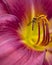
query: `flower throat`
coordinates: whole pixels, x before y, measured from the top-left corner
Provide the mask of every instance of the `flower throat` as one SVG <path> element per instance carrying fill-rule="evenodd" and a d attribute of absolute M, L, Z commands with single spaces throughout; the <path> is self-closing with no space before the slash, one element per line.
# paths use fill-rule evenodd
<path fill-rule="evenodd" d="M 50 38 L 49 33 L 49 25 L 48 27 L 49 23 L 47 17 L 44 15 L 40 15 L 40 16 L 33 18 L 33 20 L 32 21 L 28 23 L 26 27 L 22 28 L 21 33 L 22 38 L 23 36 L 23 41 L 24 43 L 27 47 L 35 50 L 35 49 L 40 51 L 44 50 L 49 43 L 49 36 Z"/>

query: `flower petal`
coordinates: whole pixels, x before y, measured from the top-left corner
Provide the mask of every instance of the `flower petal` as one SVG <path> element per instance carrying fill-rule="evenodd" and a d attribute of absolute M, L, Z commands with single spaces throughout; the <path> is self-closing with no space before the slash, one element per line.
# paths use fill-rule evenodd
<path fill-rule="evenodd" d="M 7 7 L 8 5 L 9 13 L 10 13 L 18 17 L 20 21 L 21 19 L 22 21 L 22 19 L 31 17 L 31 9 L 32 1 L 30 0 L 22 0 L 24 1 L 20 0 L 3 0 L 5 3 Z M 29 10 L 30 10 L 30 11 L 29 12 Z"/>
<path fill-rule="evenodd" d="M 1 65 L 30 65 L 28 64 L 33 65 L 35 64 L 36 65 L 38 64 L 39 65 L 41 64 L 42 65 L 43 61 L 44 61 L 45 53 L 44 52 L 42 53 L 43 52 L 38 52 L 29 50 L 25 47 L 24 46 L 22 47 L 21 45 L 21 47 L 17 49 L 11 53 L 9 53 L 11 54 L 1 59 Z"/>
<path fill-rule="evenodd" d="M 29 60 L 25 65 L 42 65 L 45 57 L 45 52 L 43 52 L 43 53 L 37 56 L 37 54 L 36 53 L 32 54 L 31 58 Z M 39 54 L 39 53 L 38 53 Z M 37 57 L 36 56 L 37 56 Z"/>
<path fill-rule="evenodd" d="M 0 16 L 0 25 L 2 26 L 0 27 L 1 29 L 0 30 L 1 33 L 0 33 L 0 63 L 1 65 L 12 65 L 12 64 L 15 64 L 15 65 L 17 64 L 20 65 L 21 64 L 21 65 L 24 65 L 26 62 L 27 64 L 29 63 L 32 62 L 32 59 L 34 64 L 34 61 L 37 61 L 35 60 L 37 58 L 37 60 L 39 60 L 39 57 L 38 57 L 39 55 L 42 57 L 44 56 L 44 53 L 43 56 L 39 54 L 42 54 L 42 52 L 35 52 L 27 49 L 27 47 L 23 45 L 23 43 L 21 42 L 19 34 L 13 31 L 12 31 L 12 29 L 9 28 L 14 28 L 16 26 L 16 17 L 12 15 L 7 14 L 7 15 L 2 15 L 2 16 Z M 5 31 L 5 29 L 2 29 L 2 28 L 7 28 L 7 31 Z M 12 27 L 12 25 L 14 25 L 14 27 Z M 25 60 L 25 58 L 27 59 Z M 13 24 L 13 23 L 15 23 Z M 11 26 L 9 27 L 9 26 Z M 1 34 L 3 34 L 1 35 Z M 17 22 L 18 22 L 18 21 Z M 1 32 L 2 31 L 2 32 Z M 4 31 L 5 31 L 5 32 Z M 4 33 L 3 33 L 4 32 Z M 42 58 L 43 59 L 43 58 Z M 28 62 L 27 62 L 28 61 Z M 43 62 L 43 61 L 42 61 Z M 36 63 L 37 63 L 37 62 Z"/>
<path fill-rule="evenodd" d="M 0 64 L 3 65 L 14 65 L 12 64 L 17 65 L 24 65 L 25 64 L 28 65 L 29 62 L 30 65 L 30 61 L 31 63 L 33 59 L 33 61 L 32 65 L 34 65 L 35 61 L 37 64 L 39 59 L 39 62 L 41 59 L 43 63 L 44 55 L 44 53 L 40 52 L 35 51 L 37 52 L 29 50 L 25 47 L 21 41 L 20 39 L 19 41 L 19 36 L 17 35 L 16 37 L 16 34 L 11 31 L 9 32 L 10 31 L 6 32 L 4 33 L 6 34 L 1 35 L 0 38 Z M 37 62 L 36 60 L 37 57 Z M 26 64 L 26 63 L 27 63 L 27 64 Z"/>
<path fill-rule="evenodd" d="M 13 46 L 9 44 L 11 40 L 13 42 L 10 43 L 14 42 L 12 40 L 15 39 L 19 40 L 20 38 L 19 34 L 14 30 L 17 29 L 18 25 L 18 22 L 15 16 L 14 15 L 6 14 L 5 15 L 1 15 L 0 18 L 0 53 L 1 51 L 0 56 L 1 57 L 6 54 L 5 53 L 7 53 L 7 54 L 10 53 L 10 49 L 12 51 L 16 50 L 12 47 Z M 9 49 L 6 49 L 7 48 Z M 4 50 L 4 51 L 3 52 L 3 50 Z M 3 55 L 2 56 L 2 54 L 3 54 Z"/>
<path fill-rule="evenodd" d="M 43 65 L 49 65 L 48 61 L 45 59 L 43 63 Z"/>
<path fill-rule="evenodd" d="M 8 13 L 8 11 L 6 7 L 6 6 L 2 0 L 0 0 L 0 15 Z"/>
<path fill-rule="evenodd" d="M 52 0 L 44 0 L 46 1 L 42 0 L 42 5 L 44 10 L 48 17 L 48 18 L 52 18 Z"/>
<path fill-rule="evenodd" d="M 19 41 L 19 36 L 14 33 L 10 31 L 10 32 L 6 32 L 5 34 L 0 36 L 0 63 L 1 65 L 8 65 L 7 62 L 8 62 L 8 60 L 7 61 L 4 60 L 8 57 L 11 62 L 9 62 L 10 63 L 13 62 L 16 57 L 16 54 L 18 54 L 19 57 L 19 54 L 22 56 L 23 55 L 21 50 L 21 54 L 19 52 L 20 52 L 21 49 L 21 47 L 22 49 L 24 48 L 23 44 Z M 10 60 L 10 57 L 13 58 L 13 61 Z M 16 52 L 18 50 L 18 52 Z M 12 54 L 12 56 L 10 56 Z M 13 56 L 13 55 L 15 55 Z M 2 63 L 4 63 L 2 64 Z M 22 47 L 23 47 L 23 48 Z M 20 48 L 20 49 L 19 48 Z M 18 49 L 19 49 L 19 50 Z M 24 50 L 23 50 L 24 51 Z M 18 53 L 19 53 L 19 54 Z M 9 65 L 10 65 L 10 64 Z"/>
<path fill-rule="evenodd" d="M 52 0 L 44 0 L 46 1 L 42 0 L 34 0 L 35 12 L 35 13 L 37 16 L 41 14 L 43 14 L 47 15 L 48 18 L 52 18 Z"/>
<path fill-rule="evenodd" d="M 4 31 L 2 32 L 10 30 L 16 31 L 18 29 L 19 25 L 19 23 L 18 25 L 19 21 L 16 16 L 8 14 L 4 14 L 6 15 L 1 15 L 0 18 L 0 32 L 1 32 Z M 0 34 L 1 34 L 2 33 L 0 33 Z"/>
<path fill-rule="evenodd" d="M 52 53 L 48 52 L 46 54 L 46 58 L 49 64 L 50 65 L 52 65 Z"/>

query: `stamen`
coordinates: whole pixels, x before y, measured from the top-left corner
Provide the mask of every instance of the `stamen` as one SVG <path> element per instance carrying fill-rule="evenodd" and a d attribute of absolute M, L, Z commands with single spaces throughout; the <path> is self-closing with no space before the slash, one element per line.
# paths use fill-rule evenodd
<path fill-rule="evenodd" d="M 46 39 L 44 38 L 46 38 L 45 35 L 45 27 L 44 22 L 42 22 L 43 32 L 43 39 L 41 43 L 39 43 L 43 45 L 44 44 Z"/>
<path fill-rule="evenodd" d="M 48 23 L 49 23 L 45 15 L 40 15 L 40 16 L 33 18 L 32 22 L 31 21 L 28 25 L 32 23 L 32 32 L 34 29 L 34 27 L 35 23 L 34 25 L 35 21 L 37 23 L 38 20 L 38 39 L 36 43 L 37 44 L 43 45 L 47 45 L 49 42 L 49 32 Z M 40 25 L 41 27 L 40 23 L 42 23 L 43 31 L 43 39 L 41 43 L 39 43 L 40 39 L 40 28 L 41 30 Z M 39 22 L 40 19 L 42 22 Z"/>
<path fill-rule="evenodd" d="M 44 20 L 43 23 L 43 42 L 42 40 L 41 45 L 47 45 L 49 42 L 49 30 L 48 25 L 48 21 L 46 17 L 41 18 Z M 45 24 L 44 25 L 44 23 L 45 23 Z"/>
<path fill-rule="evenodd" d="M 24 31 L 23 29 L 24 35 L 25 33 L 24 38 L 26 39 L 24 39 L 26 43 L 26 45 L 27 45 L 32 48 L 35 49 L 39 50 L 38 49 L 40 50 L 41 48 L 41 50 L 46 48 L 44 47 L 49 44 L 50 40 L 49 29 L 48 24 L 49 26 L 49 23 L 45 15 L 40 15 L 40 16 L 33 18 L 33 20 L 27 24 L 27 27 L 26 27 Z M 42 27 L 42 28 L 41 29 L 41 27 Z M 34 28 L 35 28 L 35 29 L 34 30 Z M 41 40 L 41 38 L 42 38 L 42 39 Z"/>
<path fill-rule="evenodd" d="M 49 30 L 47 22 L 46 25 L 46 41 L 47 39 L 46 46 L 49 42 L 50 37 L 49 34 Z"/>
<path fill-rule="evenodd" d="M 40 23 L 38 21 L 38 39 L 36 44 L 38 44 L 40 40 Z"/>

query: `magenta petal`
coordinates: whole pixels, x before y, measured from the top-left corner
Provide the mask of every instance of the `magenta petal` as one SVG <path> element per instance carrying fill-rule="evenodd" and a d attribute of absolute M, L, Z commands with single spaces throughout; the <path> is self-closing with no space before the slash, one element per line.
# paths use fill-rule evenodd
<path fill-rule="evenodd" d="M 49 65 L 48 61 L 45 59 L 43 63 L 43 65 Z"/>
<path fill-rule="evenodd" d="M 32 14 L 31 16 L 32 12 L 32 3 L 33 5 L 35 14 L 38 15 L 44 14 L 48 16 L 48 18 L 51 18 L 52 16 L 52 1 L 50 0 L 44 0 L 46 1 L 42 0 L 22 0 L 24 1 L 20 0 L 3 0 L 3 2 L 4 2 L 9 13 L 14 15 L 17 16 L 21 23 L 24 18 L 27 19 L 25 18 L 31 19 Z"/>
<path fill-rule="evenodd" d="M 48 52 L 46 56 L 47 60 L 49 64 L 50 65 L 52 65 L 52 53 Z"/>
<path fill-rule="evenodd" d="M 42 65 L 45 57 L 45 52 L 43 52 L 43 53 L 37 56 L 36 52 L 35 54 L 32 54 L 32 56 L 30 57 L 29 61 L 28 60 L 26 64 L 23 65 Z M 36 56 L 37 56 L 37 57 Z"/>
<path fill-rule="evenodd" d="M 33 0 L 34 2 L 35 9 L 36 13 L 34 14 L 38 15 L 43 14 L 47 15 L 48 18 L 51 18 L 52 16 L 52 0 Z"/>
<path fill-rule="evenodd" d="M 17 49 L 11 53 L 10 55 L 9 55 L 7 57 L 1 60 L 1 65 L 16 65 L 15 63 L 16 63 L 17 61 L 20 61 L 20 59 L 23 59 L 24 56 L 26 56 L 26 57 L 29 58 L 27 57 L 28 56 L 28 53 L 27 54 L 28 50 L 23 47 L 21 47 L 21 48 Z M 2 62 L 4 62 L 2 63 Z M 17 65 L 18 65 L 18 64 Z"/>
<path fill-rule="evenodd" d="M 43 61 L 44 61 L 45 53 L 44 52 L 42 53 L 38 52 L 34 52 L 30 50 L 29 50 L 23 46 L 20 47 L 14 51 L 9 55 L 5 57 L 2 59 L 1 60 L 1 65 L 42 65 Z"/>
<path fill-rule="evenodd" d="M 31 7 L 32 7 L 31 4 L 32 6 L 32 1 L 30 0 L 22 0 L 24 1 L 20 0 L 4 0 L 4 1 L 6 5 L 7 7 L 8 5 L 9 13 L 10 13 L 16 16 L 22 21 L 22 19 L 28 17 L 28 19 L 31 15 L 31 13 L 29 12 L 31 12 Z M 28 14 L 30 13 L 30 15 Z M 30 11 L 29 11 L 29 10 L 30 10 Z"/>
<path fill-rule="evenodd" d="M 4 43 L 0 48 L 0 64 L 3 65 L 10 65 L 14 64 L 17 60 L 18 59 L 19 59 L 26 54 L 23 52 L 26 51 L 22 48 L 25 48 L 19 43 L 21 42 L 18 42 L 15 40 L 11 38 L 12 40 L 7 39 L 10 41 L 6 41 L 5 39 L 5 43 L 3 42 Z M 17 47 L 14 46 L 17 45 Z"/>
<path fill-rule="evenodd" d="M 52 18 L 52 0 L 44 0 L 46 1 L 42 0 L 42 6 L 44 10 L 48 17 L 48 18 Z"/>
<path fill-rule="evenodd" d="M 28 52 L 21 58 L 23 59 L 19 59 L 16 63 L 15 65 L 41 65 L 43 62 L 45 55 L 44 53 L 39 52 L 35 52 L 28 50 L 30 51 L 26 51 Z M 30 53 L 29 54 L 29 52 L 30 52 Z"/>
<path fill-rule="evenodd" d="M 19 47 L 19 45 L 21 45 L 19 41 L 19 39 L 20 39 L 18 35 L 17 35 L 13 32 L 9 31 L 11 32 L 6 32 L 2 35 L 0 37 L 0 58 L 1 58 L 8 55 L 8 54 L 13 52 L 15 49 Z"/>
<path fill-rule="evenodd" d="M 7 7 L 6 6 L 2 0 L 0 0 L 0 15 L 8 13 Z"/>
<path fill-rule="evenodd" d="M 16 16 L 8 14 L 4 14 L 6 15 L 1 15 L 0 18 L 0 32 L 8 30 L 14 30 L 18 29 L 19 25 L 19 23 L 18 25 L 19 21 Z"/>

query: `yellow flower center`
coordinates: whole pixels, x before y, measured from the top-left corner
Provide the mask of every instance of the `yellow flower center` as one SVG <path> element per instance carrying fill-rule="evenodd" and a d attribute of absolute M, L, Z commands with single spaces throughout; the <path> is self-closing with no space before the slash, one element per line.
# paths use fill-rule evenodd
<path fill-rule="evenodd" d="M 34 17 L 32 21 L 30 22 L 25 26 L 20 29 L 20 32 L 19 32 L 22 37 L 22 42 L 29 48 L 36 50 L 41 51 L 45 50 L 47 45 L 48 45 L 49 41 L 49 29 L 48 25 L 49 23 L 46 16 L 45 15 L 41 15 L 37 17 Z"/>

